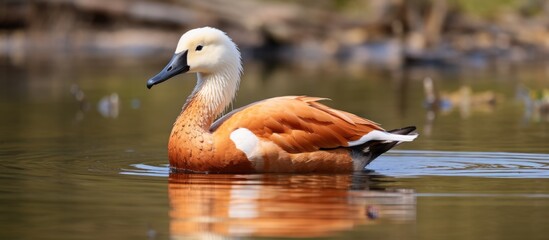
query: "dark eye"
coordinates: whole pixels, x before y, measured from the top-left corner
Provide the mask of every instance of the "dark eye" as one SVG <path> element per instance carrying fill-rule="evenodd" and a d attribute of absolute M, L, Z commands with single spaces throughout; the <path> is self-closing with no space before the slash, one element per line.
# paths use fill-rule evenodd
<path fill-rule="evenodd" d="M 200 51 L 204 48 L 203 47 L 202 45 L 198 45 L 195 50 L 196 51 Z"/>

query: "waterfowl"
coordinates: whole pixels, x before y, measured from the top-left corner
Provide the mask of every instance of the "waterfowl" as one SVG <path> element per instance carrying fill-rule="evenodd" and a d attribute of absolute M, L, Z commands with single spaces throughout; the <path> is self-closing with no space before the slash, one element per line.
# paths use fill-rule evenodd
<path fill-rule="evenodd" d="M 222 31 L 208 26 L 191 30 L 183 34 L 178 43 L 173 57 L 162 71 L 146 82 L 149 88 L 181 73 L 196 73 L 197 83 L 182 109 L 173 126 L 168 145 L 169 166 L 176 171 L 184 171 L 208 173 L 323 172 L 348 172 L 361 170 L 374 159 L 399 143 L 412 141 L 416 138 L 415 127 L 409 127 L 388 131 L 381 128 L 377 123 L 344 111 L 334 109 L 320 103 L 324 98 L 301 96 L 286 96 L 272 98 L 253 103 L 235 110 L 214 121 L 231 104 L 238 88 L 242 71 L 241 56 L 235 43 Z"/>
<path fill-rule="evenodd" d="M 436 92 L 432 78 L 425 78 L 423 82 L 426 99 L 425 104 L 428 109 L 433 110 L 449 111 L 458 106 L 464 116 L 468 116 L 471 109 L 489 112 L 497 105 L 497 103 L 502 101 L 502 97 L 496 93 L 490 90 L 478 92 L 473 92 L 472 88 L 468 86 L 462 86 L 457 90 L 453 92 Z"/>

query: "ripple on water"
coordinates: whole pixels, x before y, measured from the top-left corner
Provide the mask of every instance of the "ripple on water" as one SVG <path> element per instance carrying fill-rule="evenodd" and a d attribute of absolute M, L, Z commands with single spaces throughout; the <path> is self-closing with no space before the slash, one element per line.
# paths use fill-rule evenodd
<path fill-rule="evenodd" d="M 400 150 L 387 153 L 366 167 L 374 171 L 379 174 L 396 177 L 429 176 L 457 176 L 511 178 L 549 178 L 549 154 L 505 153 L 507 152 L 461 152 L 439 151 L 412 151 Z M 168 164 L 156 165 L 151 165 L 143 163 L 129 165 L 128 168 L 121 169 L 121 174 L 161 177 L 168 177 L 170 169 Z"/>
<path fill-rule="evenodd" d="M 457 176 L 480 177 L 515 178 L 549 178 L 549 154 L 512 153 L 502 152 L 461 152 L 439 151 L 404 151 L 400 150 L 387 153 L 366 167 L 383 175 L 408 177 L 409 176 Z"/>
<path fill-rule="evenodd" d="M 140 164 L 132 164 L 131 163 L 130 168 L 126 168 L 122 169 L 121 170 L 120 174 L 127 175 L 149 176 L 156 177 L 168 177 L 169 175 L 170 169 L 168 164 L 165 164 L 157 166 L 150 165 L 142 163 L 138 163 Z"/>

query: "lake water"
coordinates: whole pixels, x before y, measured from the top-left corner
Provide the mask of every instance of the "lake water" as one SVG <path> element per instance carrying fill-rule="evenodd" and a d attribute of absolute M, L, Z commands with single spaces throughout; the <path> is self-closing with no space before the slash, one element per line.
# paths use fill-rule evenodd
<path fill-rule="evenodd" d="M 0 239 L 194 239 L 311 237 L 349 239 L 547 239 L 549 222 L 549 102 L 549 70 L 549 65 L 529 64 L 522 66 L 497 65 L 480 68 L 445 67 L 441 68 L 418 67 L 399 70 L 335 64 L 312 66 L 289 63 L 284 65 L 246 63 L 243 80 L 234 107 L 269 97 L 283 95 L 308 95 L 332 98 L 328 105 L 349 111 L 381 123 L 387 129 L 416 125 L 421 136 L 414 142 L 404 144 L 380 157 L 361 173 L 332 175 L 300 174 L 211 175 L 170 174 L 167 163 L 166 143 L 171 127 L 194 83 L 193 75 L 178 77 L 147 91 L 146 80 L 162 68 L 169 56 L 159 60 L 136 59 L 120 61 L 106 58 L 35 60 L 0 60 Z M 426 76 L 433 79 L 437 94 L 445 99 L 439 110 L 427 106 L 423 89 Z M 492 103 L 482 102 L 482 94 L 494 96 Z M 461 94 L 459 88 L 472 90 L 470 95 Z"/>

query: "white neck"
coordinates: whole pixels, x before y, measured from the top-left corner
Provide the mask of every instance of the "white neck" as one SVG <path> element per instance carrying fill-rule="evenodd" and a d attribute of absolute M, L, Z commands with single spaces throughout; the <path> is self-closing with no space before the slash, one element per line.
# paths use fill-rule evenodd
<path fill-rule="evenodd" d="M 236 94 L 240 80 L 240 69 L 237 65 L 236 67 L 228 67 L 221 71 L 214 73 L 197 73 L 197 83 L 193 91 L 187 100 L 183 108 L 183 112 L 189 111 L 193 111 L 193 114 L 200 114 L 200 116 L 192 116 L 199 119 L 202 128 L 209 128 L 214 119 L 226 109 L 230 105 Z"/>
<path fill-rule="evenodd" d="M 197 97 L 208 106 L 208 112 L 212 114 L 216 117 L 224 111 L 229 106 L 236 95 L 239 86 L 240 78 L 240 73 L 237 71 L 229 71 L 209 74 L 199 73 L 197 75 L 197 84 L 194 91 Z"/>

